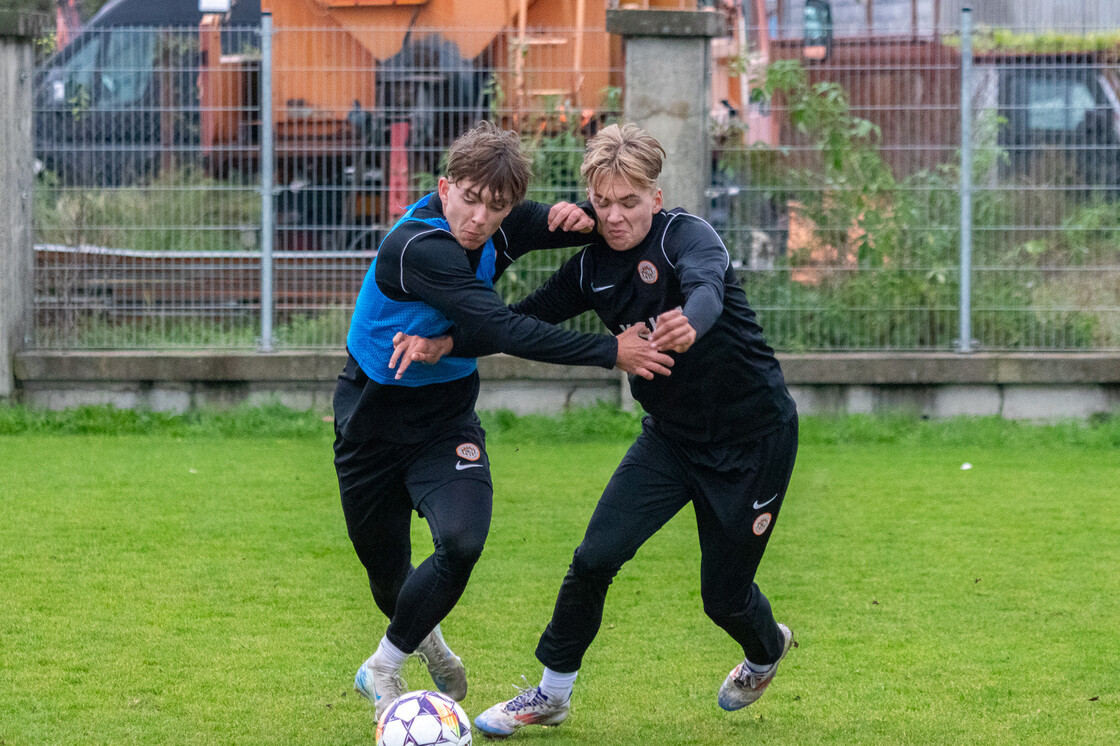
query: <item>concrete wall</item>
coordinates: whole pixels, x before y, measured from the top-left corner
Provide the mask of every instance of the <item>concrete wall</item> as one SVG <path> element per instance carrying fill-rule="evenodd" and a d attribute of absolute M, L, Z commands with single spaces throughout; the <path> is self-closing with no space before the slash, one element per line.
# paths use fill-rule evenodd
<path fill-rule="evenodd" d="M 1120 414 L 1120 354 L 940 354 L 848 353 L 820 355 L 779 355 L 790 388 L 802 414 L 900 413 L 937 418 L 966 415 L 1028 420 L 1083 419 L 1107 413 Z M 33 406 L 60 409 L 91 403 L 177 412 L 200 407 L 220 408 L 242 403 L 279 402 L 293 408 L 329 412 L 336 377 L 345 363 L 345 354 L 283 353 L 266 354 L 134 353 L 75 353 L 23 352 L 15 358 L 20 400 Z M 479 404 L 481 410 L 507 409 L 520 413 L 555 413 L 572 406 L 585 406 L 600 401 L 629 406 L 629 394 L 618 371 L 546 365 L 501 355 L 479 361 L 483 384 Z"/>
<path fill-rule="evenodd" d="M 715 13 L 659 10 L 607 10 L 607 30 L 622 37 L 625 45 L 625 77 L 627 94 L 624 98 L 623 120 L 638 124 L 655 137 L 667 152 L 659 182 L 666 209 L 682 207 L 692 213 L 707 217 L 710 207 L 706 192 L 711 183 L 711 160 L 708 134 L 711 72 L 710 39 L 722 33 L 721 18 Z"/>
<path fill-rule="evenodd" d="M 33 63 L 31 40 L 33 30 L 24 23 L 23 16 L 0 12 L 0 111 L 5 113 L 0 118 L 0 400 L 10 397 L 13 391 L 12 355 L 23 345 L 25 331 L 28 327 L 27 310 L 31 305 L 32 271 L 32 202 L 33 160 L 31 102 Z"/>

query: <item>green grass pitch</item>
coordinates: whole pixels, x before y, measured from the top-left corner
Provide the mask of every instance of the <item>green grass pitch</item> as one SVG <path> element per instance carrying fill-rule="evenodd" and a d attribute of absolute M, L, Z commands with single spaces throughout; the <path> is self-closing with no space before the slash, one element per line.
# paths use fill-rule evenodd
<path fill-rule="evenodd" d="M 559 728 L 523 731 L 512 741 L 528 744 L 1115 744 L 1120 723 L 1120 425 L 1043 428 L 982 420 L 945 423 L 850 418 L 805 421 L 794 481 L 757 580 L 798 640 L 764 698 L 739 714 L 719 711 L 714 694 L 740 652 L 701 612 L 694 518 L 687 507 L 623 569 L 609 593 L 603 628 L 580 673 L 570 720 Z M 351 691 L 352 675 L 385 630 L 344 530 L 331 459 L 329 426 L 314 418 L 269 429 L 234 420 L 193 421 L 85 413 L 56 420 L 8 411 L 0 420 L 0 519 L 0 744 L 371 744 L 371 708 Z M 532 653 L 560 582 L 601 488 L 629 443 L 635 420 L 595 412 L 559 420 L 488 418 L 496 488 L 494 520 L 486 551 L 459 606 L 444 623 L 445 636 L 469 668 L 470 692 L 464 707 L 473 716 L 541 673 Z M 431 548 L 426 528 L 414 523 L 416 560 Z M 431 687 L 418 662 L 405 669 L 413 688 Z"/>

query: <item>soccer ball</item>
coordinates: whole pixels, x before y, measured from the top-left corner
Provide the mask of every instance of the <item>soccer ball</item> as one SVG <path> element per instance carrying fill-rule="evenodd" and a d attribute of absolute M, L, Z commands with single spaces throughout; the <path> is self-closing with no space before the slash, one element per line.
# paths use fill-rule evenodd
<path fill-rule="evenodd" d="M 463 708 L 455 701 L 441 693 L 429 691 L 413 691 L 398 698 L 383 715 L 377 724 L 375 738 L 377 746 L 469 746 L 472 742 L 471 724 Z"/>

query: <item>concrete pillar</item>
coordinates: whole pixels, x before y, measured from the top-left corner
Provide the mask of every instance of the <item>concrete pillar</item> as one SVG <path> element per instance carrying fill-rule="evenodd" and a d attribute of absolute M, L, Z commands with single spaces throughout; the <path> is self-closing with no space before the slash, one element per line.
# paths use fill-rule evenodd
<path fill-rule="evenodd" d="M 666 208 L 681 207 L 706 218 L 710 207 L 705 191 L 710 187 L 711 163 L 709 128 L 711 73 L 710 39 L 726 33 L 723 16 L 715 12 L 619 9 L 607 11 L 607 31 L 623 36 L 625 53 L 624 120 L 638 124 L 659 140 L 667 155 L 660 182 Z"/>
<path fill-rule="evenodd" d="M 30 310 L 33 297 L 32 211 L 33 162 L 31 99 L 34 64 L 32 42 L 39 28 L 25 16 L 0 10 L 0 290 L 0 399 L 11 398 L 14 387 L 13 358 L 16 351 L 23 346 L 29 328 Z"/>

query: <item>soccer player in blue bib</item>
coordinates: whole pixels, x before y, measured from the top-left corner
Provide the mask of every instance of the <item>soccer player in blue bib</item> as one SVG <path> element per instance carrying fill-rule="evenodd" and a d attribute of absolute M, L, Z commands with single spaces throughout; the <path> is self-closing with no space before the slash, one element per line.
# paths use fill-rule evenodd
<path fill-rule="evenodd" d="M 723 243 L 709 223 L 680 209 L 664 210 L 657 182 L 665 152 L 655 138 L 634 124 L 608 126 L 589 142 L 581 170 L 598 226 L 589 246 L 566 262 L 543 286 L 511 309 L 554 323 L 592 309 L 612 332 L 651 327 L 650 345 L 673 354 L 672 376 L 630 377 L 632 394 L 647 412 L 641 433 L 609 481 L 574 556 L 535 654 L 545 668 L 540 684 L 478 715 L 476 728 L 491 736 L 506 737 L 527 724 L 556 725 L 567 718 L 576 674 L 599 629 L 608 588 L 621 566 L 635 555 L 639 547 L 688 503 L 694 507 L 702 555 L 700 586 L 705 613 L 741 646 L 745 658 L 728 673 L 716 699 L 724 710 L 739 710 L 760 698 L 794 640 L 790 628 L 776 622 L 769 603 L 753 579 L 778 518 L 793 469 L 797 444 L 797 414 L 779 365 L 747 300 Z M 456 329 L 450 339 L 428 341 L 426 361 L 443 354 L 477 356 L 494 350 L 467 330 Z"/>
<path fill-rule="evenodd" d="M 467 695 L 465 668 L 444 642 L 439 624 L 457 602 L 482 551 L 491 518 L 492 484 L 483 431 L 474 410 L 480 384 L 474 360 L 460 356 L 409 367 L 413 356 L 394 350 L 394 338 L 405 335 L 441 335 L 454 324 L 493 349 L 544 362 L 619 368 L 637 376 L 668 374 L 672 358 L 651 348 L 636 329 L 617 336 L 571 332 L 511 311 L 493 290 L 494 281 L 518 257 L 530 250 L 583 244 L 593 221 L 574 205 L 547 206 L 524 201 L 531 167 L 516 136 L 485 121 L 454 142 L 448 152 L 446 173 L 436 191 L 412 205 L 384 239 L 360 289 L 347 339 L 349 357 L 334 394 L 335 463 L 348 534 L 367 573 L 374 601 L 390 622 L 376 650 L 355 674 L 355 689 L 375 704 L 377 717 L 408 688 L 399 674 L 406 659 L 416 651 L 425 662 L 437 688 L 460 701 Z M 414 510 L 428 520 L 435 552 L 416 568 L 411 563 L 410 523 Z"/>

